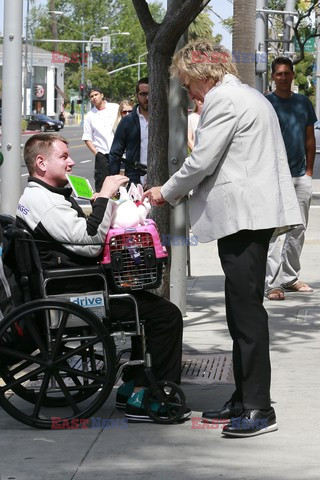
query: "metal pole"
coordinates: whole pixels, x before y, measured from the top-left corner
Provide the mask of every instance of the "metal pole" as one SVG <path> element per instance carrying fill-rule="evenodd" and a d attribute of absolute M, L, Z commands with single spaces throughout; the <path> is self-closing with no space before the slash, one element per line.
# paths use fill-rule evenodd
<path fill-rule="evenodd" d="M 186 290 L 187 282 L 186 278 L 187 254 L 186 238 L 187 226 L 187 202 L 185 198 L 179 205 L 172 209 L 170 218 L 171 250 L 172 257 L 171 261 L 170 280 L 170 300 L 179 307 L 183 316 L 186 316 Z M 182 92 L 178 79 L 171 79 L 170 83 L 169 106 L 169 143 L 168 147 L 169 165 L 169 174 L 171 175 L 180 168 L 187 155 L 187 107 L 188 103 L 187 94 Z M 187 40 L 187 32 L 178 42 L 177 49 L 183 48 Z M 168 5 L 173 0 L 166 0 Z"/>
<path fill-rule="evenodd" d="M 267 58 L 268 54 L 266 38 L 267 38 L 267 14 L 260 12 L 262 8 L 267 7 L 267 0 L 257 0 L 256 5 L 257 9 L 256 16 L 256 89 L 263 93 L 266 91 L 267 84 L 266 80 L 267 74 Z"/>
<path fill-rule="evenodd" d="M 123 67 L 121 67 L 117 69 L 113 70 L 109 72 L 106 73 L 109 75 L 110 75 L 117 72 L 121 71 L 128 68 L 134 67 L 139 65 L 139 63 L 134 63 L 136 64 L 130 64 Z M 140 65 L 145 65 L 148 63 L 146 62 L 141 62 Z"/>
<path fill-rule="evenodd" d="M 7 214 L 15 215 L 19 198 L 21 193 L 21 125 L 22 103 L 22 64 L 21 60 L 22 42 L 23 4 L 20 0 L 13 0 L 4 2 L 4 24 L 3 47 L 3 66 L 2 89 L 2 152 L 4 156 L 4 163 L 0 169 L 1 179 L 1 212 Z"/>
<path fill-rule="evenodd" d="M 30 65 L 30 105 L 29 112 L 31 116 L 33 112 L 33 69 L 33 37 L 34 33 L 33 31 L 33 27 L 30 28 L 31 34 L 31 46 Z"/>
<path fill-rule="evenodd" d="M 140 80 L 141 72 L 140 66 L 143 64 L 145 64 L 145 62 L 143 63 L 141 63 L 141 58 L 149 52 L 144 52 L 144 53 L 138 56 L 138 80 Z"/>
<path fill-rule="evenodd" d="M 292 48 L 290 40 L 291 34 L 291 28 L 293 25 L 294 18 L 293 16 L 289 14 L 285 14 L 284 18 L 284 22 L 283 39 L 282 37 L 283 43 L 283 51 L 285 52 L 289 51 L 290 48 Z M 294 0 L 286 0 L 286 11 L 291 11 L 292 13 L 295 9 L 295 5 L 296 1 Z"/>
<path fill-rule="evenodd" d="M 85 51 L 84 34 L 84 18 L 82 18 L 82 42 L 83 40 L 82 47 L 82 54 L 81 73 L 81 84 L 84 85 L 85 77 L 85 72 L 84 65 L 85 67 L 84 58 Z M 81 126 L 83 126 L 84 122 L 84 97 L 85 99 L 84 91 L 81 91 L 81 117 Z"/>
<path fill-rule="evenodd" d="M 316 62 L 317 60 L 316 67 L 316 114 L 318 119 L 320 119 L 320 37 L 318 37 L 317 42 L 317 57 Z M 320 7 L 318 7 L 316 11 L 316 24 L 318 30 L 320 27 Z"/>
<path fill-rule="evenodd" d="M 25 42 L 25 60 L 24 81 L 24 86 L 23 107 L 23 111 L 24 117 L 26 116 L 27 112 L 27 96 L 28 76 L 28 49 L 29 29 L 29 5 L 30 1 L 28 0 L 27 1 L 26 21 Z"/>

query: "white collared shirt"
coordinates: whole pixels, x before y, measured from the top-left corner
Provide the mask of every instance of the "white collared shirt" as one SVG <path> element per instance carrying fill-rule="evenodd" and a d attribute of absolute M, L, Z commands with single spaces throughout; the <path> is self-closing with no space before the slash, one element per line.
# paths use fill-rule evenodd
<path fill-rule="evenodd" d="M 139 118 L 140 128 L 140 139 L 141 137 L 140 146 L 140 163 L 147 165 L 148 143 L 148 120 L 141 114 L 138 106 L 137 110 L 137 114 Z M 146 182 L 146 176 L 142 176 L 140 179 L 141 183 L 142 184 Z"/>
<path fill-rule="evenodd" d="M 95 106 L 90 110 L 86 116 L 84 123 L 84 132 L 81 140 L 88 140 L 92 142 L 98 151 L 104 154 L 109 153 L 113 139 L 113 134 L 112 129 L 116 119 L 118 111 L 118 104 L 106 102 L 105 108 L 99 111 Z"/>

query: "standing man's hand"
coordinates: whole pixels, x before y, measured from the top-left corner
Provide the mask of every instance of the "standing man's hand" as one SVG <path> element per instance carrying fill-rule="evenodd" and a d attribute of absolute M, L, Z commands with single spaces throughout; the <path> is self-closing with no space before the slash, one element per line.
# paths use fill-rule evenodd
<path fill-rule="evenodd" d="M 86 140 L 84 141 L 86 145 L 93 154 L 95 156 L 97 154 L 97 150 L 92 141 L 88 140 Z"/>
<path fill-rule="evenodd" d="M 142 199 L 142 202 L 147 197 L 149 201 L 152 206 L 160 206 L 165 204 L 166 202 L 162 195 L 161 190 L 161 186 L 156 186 L 158 187 L 153 187 L 150 189 L 144 192 Z"/>
<path fill-rule="evenodd" d="M 98 193 L 96 198 L 102 197 L 103 198 L 112 198 L 118 191 L 120 186 L 121 186 L 125 184 L 129 181 L 129 178 L 123 175 L 113 175 L 115 176 L 110 176 L 106 177 L 101 188 L 100 192 Z"/>

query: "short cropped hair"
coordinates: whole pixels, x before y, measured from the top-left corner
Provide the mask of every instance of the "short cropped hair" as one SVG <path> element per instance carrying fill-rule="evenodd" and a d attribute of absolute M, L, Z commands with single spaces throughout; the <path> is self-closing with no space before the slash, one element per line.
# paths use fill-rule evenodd
<path fill-rule="evenodd" d="M 190 42 L 173 56 L 172 63 L 170 70 L 171 77 L 179 76 L 178 77 L 182 75 L 191 80 L 204 80 L 206 79 L 213 80 L 214 84 L 222 80 L 226 74 L 231 74 L 238 76 L 237 70 L 235 66 L 232 62 L 232 57 L 229 51 L 221 45 L 215 45 L 208 41 L 204 40 L 200 40 L 198 41 Z"/>
<path fill-rule="evenodd" d="M 68 145 L 68 140 L 62 136 L 57 134 L 48 134 L 40 133 L 34 135 L 28 139 L 25 145 L 24 150 L 24 160 L 28 170 L 29 174 L 32 175 L 35 171 L 35 167 L 36 159 L 39 154 L 43 155 L 47 155 L 50 151 L 54 142 L 56 141 L 60 141 Z"/>
<path fill-rule="evenodd" d="M 290 58 L 286 57 L 277 57 L 272 61 L 271 68 L 272 74 L 274 74 L 278 65 L 285 65 L 289 66 L 289 67 L 292 72 L 294 71 L 293 64 L 292 60 Z"/>
<path fill-rule="evenodd" d="M 139 79 L 137 83 L 136 84 L 136 94 L 139 93 L 139 86 L 142 84 L 149 84 L 149 79 L 148 77 L 144 77 L 144 78 Z"/>

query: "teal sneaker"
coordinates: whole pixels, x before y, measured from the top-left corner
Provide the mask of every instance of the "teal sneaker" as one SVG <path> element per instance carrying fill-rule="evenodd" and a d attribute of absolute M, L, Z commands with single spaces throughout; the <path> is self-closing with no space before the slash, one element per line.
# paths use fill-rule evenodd
<path fill-rule="evenodd" d="M 118 388 L 116 396 L 116 407 L 120 409 L 125 409 L 128 400 L 131 396 L 133 392 L 134 388 L 134 380 L 132 380 L 124 383 Z"/>
<path fill-rule="evenodd" d="M 144 408 L 143 400 L 145 392 L 145 388 L 136 393 L 132 393 L 131 397 L 127 401 L 125 412 L 125 416 L 129 422 L 155 422 L 146 412 Z M 160 418 L 167 419 L 168 417 L 165 407 L 161 407 L 160 402 L 154 401 L 151 405 L 151 410 L 156 413 L 160 414 Z M 191 414 L 191 410 L 187 406 L 181 420 L 186 420 Z"/>

